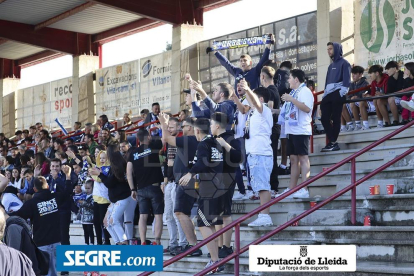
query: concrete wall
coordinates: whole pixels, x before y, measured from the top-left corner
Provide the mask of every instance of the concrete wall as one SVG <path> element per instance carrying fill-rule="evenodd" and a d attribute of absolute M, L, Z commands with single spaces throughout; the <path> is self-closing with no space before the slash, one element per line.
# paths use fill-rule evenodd
<path fill-rule="evenodd" d="M 327 53 L 327 49 L 326 44 L 330 41 L 335 42 L 339 42 L 342 44 L 344 57 L 352 65 L 354 62 L 354 1 L 350 0 L 318 0 L 317 5 L 317 30 L 318 48 L 317 52 L 318 76 L 318 86 L 316 90 L 320 91 L 324 89 L 327 69 L 331 61 Z"/>

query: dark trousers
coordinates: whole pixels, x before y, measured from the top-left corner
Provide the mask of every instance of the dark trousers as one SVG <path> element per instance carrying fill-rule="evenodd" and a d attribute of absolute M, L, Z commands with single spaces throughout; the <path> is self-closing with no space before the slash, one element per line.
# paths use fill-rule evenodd
<path fill-rule="evenodd" d="M 327 136 L 330 142 L 336 142 L 340 132 L 341 122 L 341 118 L 342 108 L 346 98 L 345 96 L 341 97 L 338 90 L 329 94 L 322 99 L 321 106 L 321 114 L 322 112 L 321 121 Z M 332 120 L 332 125 L 331 123 Z"/>
<path fill-rule="evenodd" d="M 236 170 L 236 173 L 235 178 L 238 189 L 241 194 L 245 194 L 246 192 L 243 179 L 242 173 L 240 168 L 239 166 Z"/>
<path fill-rule="evenodd" d="M 61 240 L 61 244 L 64 245 L 70 245 L 70 236 L 69 232 L 70 230 L 71 216 L 71 212 L 66 212 L 64 213 L 59 213 L 60 219 L 60 226 Z"/>
<path fill-rule="evenodd" d="M 278 142 L 280 135 L 281 130 L 281 126 L 279 125 L 274 125 L 272 128 L 271 140 L 271 144 L 273 152 L 273 167 L 270 179 L 271 190 L 274 190 L 276 193 L 278 190 L 279 183 L 278 178 L 278 169 L 277 160 Z"/>
<path fill-rule="evenodd" d="M 94 224 L 96 233 L 97 243 L 98 245 L 102 245 L 102 239 L 104 235 L 105 244 L 110 245 L 110 235 L 103 225 L 103 221 L 108 208 L 109 204 L 99 204 L 95 202 L 94 205 Z"/>
<path fill-rule="evenodd" d="M 94 244 L 95 235 L 93 229 L 93 224 L 82 224 L 82 225 L 84 232 L 85 244 Z"/>

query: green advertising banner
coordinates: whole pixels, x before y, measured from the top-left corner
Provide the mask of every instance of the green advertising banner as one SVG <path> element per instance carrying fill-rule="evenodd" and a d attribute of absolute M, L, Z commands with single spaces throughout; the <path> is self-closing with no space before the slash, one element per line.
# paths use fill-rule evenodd
<path fill-rule="evenodd" d="M 355 64 L 367 68 L 372 65 L 377 64 L 384 66 L 389 61 L 394 60 L 402 64 L 410 61 L 414 61 L 414 43 L 413 39 L 414 33 L 414 0 L 357 0 L 355 3 Z"/>

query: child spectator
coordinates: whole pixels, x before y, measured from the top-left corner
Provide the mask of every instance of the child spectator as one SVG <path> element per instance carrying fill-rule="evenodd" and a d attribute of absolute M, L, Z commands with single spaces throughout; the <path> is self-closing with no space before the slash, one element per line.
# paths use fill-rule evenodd
<path fill-rule="evenodd" d="M 84 186 L 85 192 L 86 190 L 85 198 L 78 201 L 80 207 L 81 221 L 84 232 L 85 244 L 89 245 L 90 244 L 94 245 L 94 239 L 95 237 L 93 229 L 94 219 L 94 202 L 92 194 L 93 192 L 94 181 L 92 179 L 88 179 Z"/>
<path fill-rule="evenodd" d="M 397 61 L 391 61 L 386 64 L 385 69 L 389 77 L 387 85 L 387 93 L 394 93 L 403 89 L 404 81 L 404 77 L 403 79 L 404 74 L 399 68 Z M 393 117 L 393 126 L 399 125 L 399 111 L 401 96 L 389 97 L 387 101 L 392 113 Z"/>
<path fill-rule="evenodd" d="M 81 213 L 80 204 L 79 202 L 86 199 L 86 193 L 82 192 L 82 190 L 81 186 L 77 185 L 74 190 L 73 200 L 77 208 L 77 212 L 76 221 L 75 219 L 74 223 L 80 223 L 81 221 Z"/>
<path fill-rule="evenodd" d="M 388 75 L 383 73 L 383 67 L 379 65 L 372 65 L 369 69 L 368 73 L 370 74 L 371 81 L 371 96 L 381 96 L 386 94 L 387 92 Z M 387 107 L 388 102 L 387 99 L 375 99 L 374 104 L 376 109 L 376 113 L 378 120 L 377 128 L 381 128 L 390 126 L 390 122 Z"/>

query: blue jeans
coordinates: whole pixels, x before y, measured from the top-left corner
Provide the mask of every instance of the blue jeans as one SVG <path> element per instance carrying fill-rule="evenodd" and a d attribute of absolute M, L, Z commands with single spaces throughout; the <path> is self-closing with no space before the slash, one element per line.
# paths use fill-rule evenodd
<path fill-rule="evenodd" d="M 49 271 L 47 275 L 48 276 L 57 276 L 56 263 L 56 246 L 61 244 L 59 243 L 56 243 L 52 244 L 43 246 L 39 246 L 38 248 L 43 251 L 47 252 L 50 256 L 49 265 Z"/>

